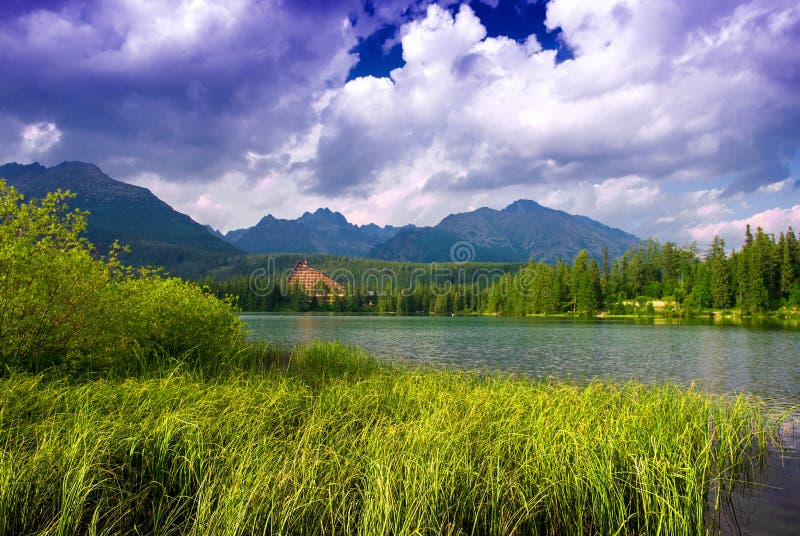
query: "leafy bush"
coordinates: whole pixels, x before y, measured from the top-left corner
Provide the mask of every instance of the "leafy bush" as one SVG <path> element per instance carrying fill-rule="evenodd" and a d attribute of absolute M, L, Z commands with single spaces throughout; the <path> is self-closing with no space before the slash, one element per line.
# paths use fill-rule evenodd
<path fill-rule="evenodd" d="M 150 272 L 146 277 L 127 278 L 117 283 L 116 295 L 125 306 L 120 308 L 118 315 L 120 346 L 124 353 L 132 353 L 148 361 L 158 356 L 174 356 L 193 363 L 212 364 L 207 361 L 220 362 L 239 346 L 242 341 L 242 322 L 232 313 L 233 309 L 229 300 L 220 300 L 198 285 L 176 278 L 165 278 Z"/>
<path fill-rule="evenodd" d="M 104 343 L 98 335 L 99 326 L 97 322 L 108 284 L 109 272 L 105 264 L 92 258 L 90 244 L 79 236 L 86 227 L 86 215 L 78 211 L 68 212 L 66 201 L 71 197 L 63 192 L 51 193 L 42 200 L 22 203 L 23 197 L 0 180 L 0 356 L 5 364 L 43 364 L 54 359 L 97 351 Z"/>
<path fill-rule="evenodd" d="M 242 341 L 242 327 L 229 302 L 216 299 L 197 286 L 177 279 L 163 277 L 153 270 L 136 270 L 121 265 L 117 258 L 118 246 L 114 245 L 107 257 L 98 256 L 92 244 L 80 235 L 87 226 L 87 213 L 67 208 L 71 193 L 58 191 L 47 195 L 44 199 L 24 202 L 23 196 L 0 180 L 0 364 L 32 370 L 56 366 L 67 368 L 102 367 L 123 364 L 135 357 L 175 356 L 210 359 L 218 357 Z"/>

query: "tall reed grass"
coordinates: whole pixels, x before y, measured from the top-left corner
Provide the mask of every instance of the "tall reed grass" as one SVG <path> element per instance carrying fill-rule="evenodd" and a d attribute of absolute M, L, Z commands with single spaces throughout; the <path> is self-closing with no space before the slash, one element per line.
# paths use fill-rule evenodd
<path fill-rule="evenodd" d="M 741 481 L 755 480 L 772 429 L 759 402 L 753 398 L 711 396 L 689 387 L 596 382 L 581 386 L 460 372 L 393 367 L 339 344 L 317 344 L 289 351 L 253 346 L 228 371 L 205 374 L 180 366 L 137 376 L 81 381 L 18 373 L 0 380 L 0 535 L 59 534 L 251 535 L 256 534 L 695 534 L 707 531 L 719 497 Z"/>

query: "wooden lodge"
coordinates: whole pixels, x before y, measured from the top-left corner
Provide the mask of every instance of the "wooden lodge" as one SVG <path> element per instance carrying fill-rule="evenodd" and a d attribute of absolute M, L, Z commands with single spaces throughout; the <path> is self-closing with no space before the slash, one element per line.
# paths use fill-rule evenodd
<path fill-rule="evenodd" d="M 316 296 L 318 299 L 331 300 L 336 296 L 345 296 L 345 287 L 322 272 L 310 266 L 306 260 L 301 260 L 297 264 L 288 279 L 288 286 L 290 290 L 297 283 L 310 298 Z"/>

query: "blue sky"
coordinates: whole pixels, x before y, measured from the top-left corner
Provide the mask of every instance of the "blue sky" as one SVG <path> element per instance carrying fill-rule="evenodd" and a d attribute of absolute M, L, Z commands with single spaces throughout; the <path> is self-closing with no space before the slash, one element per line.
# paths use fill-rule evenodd
<path fill-rule="evenodd" d="M 469 2 L 470 7 L 486 29 L 487 37 L 507 37 L 523 43 L 531 34 L 535 35 L 542 47 L 556 51 L 558 62 L 572 58 L 572 53 L 567 43 L 560 39 L 560 28 L 548 29 L 545 23 L 547 1 L 509 0 L 486 2 L 478 0 Z M 398 35 L 403 24 L 412 21 L 414 12 L 410 10 L 396 19 L 392 20 L 366 36 L 359 38 L 358 44 L 350 51 L 358 56 L 358 60 L 348 74 L 347 81 L 364 76 L 387 77 L 393 69 L 403 66 L 402 47 Z M 460 3 L 444 4 L 453 16 L 458 14 Z M 365 9 L 374 16 L 375 7 L 372 2 L 366 2 Z"/>
<path fill-rule="evenodd" d="M 287 2 L 271 0 L 185 0 L 7 1 L 0 4 L 0 121 L 0 160 L 52 164 L 65 160 L 93 161 L 113 177 L 147 187 L 177 209 L 223 230 L 255 224 L 266 213 L 292 218 L 322 205 L 338 210 L 357 223 L 434 224 L 449 213 L 487 206 L 499 208 L 521 197 L 591 217 L 640 235 L 706 245 L 716 232 L 737 246 L 747 221 L 776 233 L 790 224 L 800 228 L 800 40 L 800 7 L 788 0 L 641 0 L 507 0 L 433 3 L 407 0 Z"/>

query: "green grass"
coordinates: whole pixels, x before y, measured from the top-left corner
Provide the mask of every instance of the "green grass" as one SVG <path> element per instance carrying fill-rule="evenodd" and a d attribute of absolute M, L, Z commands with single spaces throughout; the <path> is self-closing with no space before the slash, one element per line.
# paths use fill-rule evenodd
<path fill-rule="evenodd" d="M 365 534 L 704 534 L 721 497 L 740 481 L 755 480 L 773 429 L 758 399 L 713 396 L 671 385 L 592 383 L 583 386 L 459 372 L 390 366 L 339 344 L 316 344 L 290 351 L 265 345 L 255 346 L 237 356 L 226 372 L 205 373 L 179 365 L 130 377 L 109 377 L 91 380 L 61 379 L 45 375 L 13 374 L 0 380 L 0 535 L 49 534 Z"/>

